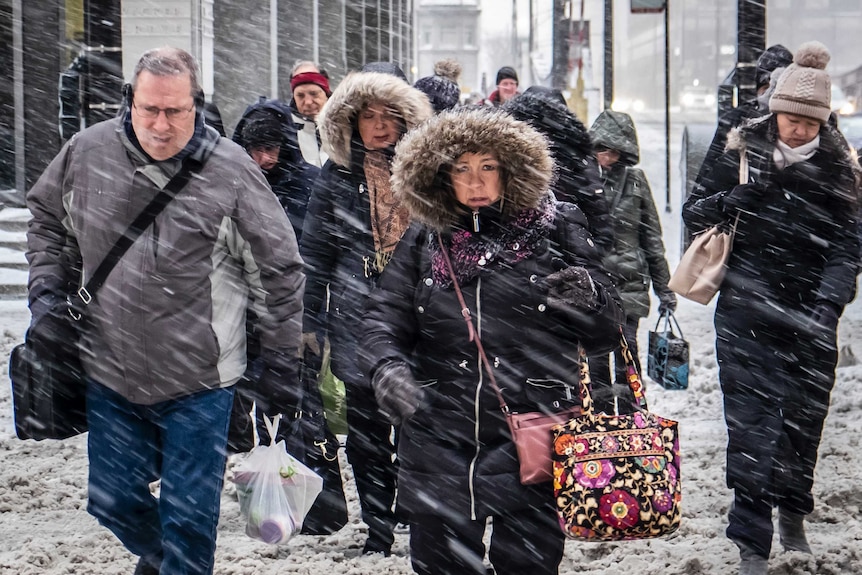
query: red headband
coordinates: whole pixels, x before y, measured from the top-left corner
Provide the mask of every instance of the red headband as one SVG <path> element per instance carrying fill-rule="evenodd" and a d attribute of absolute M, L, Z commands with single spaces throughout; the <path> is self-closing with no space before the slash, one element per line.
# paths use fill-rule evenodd
<path fill-rule="evenodd" d="M 290 83 L 292 92 L 299 85 L 312 83 L 317 85 L 325 92 L 327 96 L 331 95 L 328 79 L 318 72 L 305 72 L 293 76 Z"/>

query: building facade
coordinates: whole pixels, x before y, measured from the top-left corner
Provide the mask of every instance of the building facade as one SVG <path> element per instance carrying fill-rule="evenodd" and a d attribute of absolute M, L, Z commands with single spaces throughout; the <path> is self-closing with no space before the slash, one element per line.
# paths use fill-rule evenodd
<path fill-rule="evenodd" d="M 218 105 L 229 136 L 244 109 L 260 97 L 290 99 L 290 71 L 297 60 L 314 60 L 327 70 L 334 85 L 349 71 L 372 61 L 394 61 L 409 74 L 414 68 L 414 0 L 39 0 L 0 0 L 0 202 L 17 205 L 68 137 L 78 129 L 117 114 L 123 81 L 130 79 L 133 64 L 144 50 L 165 45 L 173 45 L 189 50 L 201 64 L 202 82 L 207 99 Z M 63 102 L 60 86 L 65 86 Z"/>

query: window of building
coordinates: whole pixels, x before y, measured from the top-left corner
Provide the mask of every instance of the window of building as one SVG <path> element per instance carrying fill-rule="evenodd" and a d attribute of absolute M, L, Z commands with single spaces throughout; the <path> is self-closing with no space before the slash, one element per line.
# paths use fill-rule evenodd
<path fill-rule="evenodd" d="M 476 31 L 474 26 L 470 24 L 466 24 L 464 28 L 464 47 L 473 48 L 477 46 L 476 39 Z"/>
<path fill-rule="evenodd" d="M 459 48 L 459 30 L 457 26 L 449 25 L 440 26 L 440 48 Z"/>
<path fill-rule="evenodd" d="M 419 43 L 421 47 L 425 48 L 429 48 L 433 46 L 433 27 L 426 25 L 421 27 L 420 34 L 420 38 Z"/>

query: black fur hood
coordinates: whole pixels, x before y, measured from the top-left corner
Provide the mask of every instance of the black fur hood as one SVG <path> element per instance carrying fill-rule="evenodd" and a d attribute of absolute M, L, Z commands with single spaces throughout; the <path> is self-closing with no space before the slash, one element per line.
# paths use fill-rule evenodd
<path fill-rule="evenodd" d="M 350 169 L 352 152 L 351 146 L 358 112 L 369 103 L 378 101 L 395 108 L 404 119 L 408 131 L 432 115 L 432 108 L 425 94 L 411 86 L 403 80 L 393 75 L 379 72 L 354 72 L 345 77 L 331 95 L 318 116 L 318 124 L 323 150 L 327 153 L 334 163 Z"/>
<path fill-rule="evenodd" d="M 397 197 L 409 210 L 412 218 L 438 231 L 447 231 L 461 217 L 455 199 L 443 184 L 441 168 L 449 166 L 463 153 L 494 152 L 504 172 L 505 185 L 501 206 L 504 217 L 529 208 L 538 208 L 549 191 L 554 168 L 546 138 L 526 123 L 514 119 L 511 115 L 494 108 L 478 106 L 474 108 L 463 108 L 441 113 L 410 132 L 398 143 L 392 167 L 392 184 Z"/>

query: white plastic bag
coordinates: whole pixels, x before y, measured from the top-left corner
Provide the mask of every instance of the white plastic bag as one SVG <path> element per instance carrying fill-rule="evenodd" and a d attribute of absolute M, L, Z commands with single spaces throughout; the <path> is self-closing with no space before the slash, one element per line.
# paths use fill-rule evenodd
<path fill-rule="evenodd" d="M 323 480 L 315 472 L 287 453 L 284 441 L 274 442 L 281 416 L 277 415 L 274 419 L 264 418 L 271 440 L 270 445 L 258 445 L 256 428 L 254 432 L 256 445 L 245 460 L 234 469 L 232 481 L 236 484 L 241 514 L 246 520 L 246 532 L 250 537 L 272 544 L 284 544 L 300 531 L 304 519 L 323 487 Z M 251 421 L 256 421 L 253 412 Z"/>

